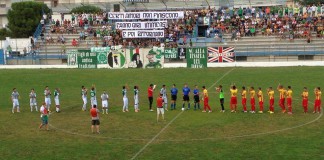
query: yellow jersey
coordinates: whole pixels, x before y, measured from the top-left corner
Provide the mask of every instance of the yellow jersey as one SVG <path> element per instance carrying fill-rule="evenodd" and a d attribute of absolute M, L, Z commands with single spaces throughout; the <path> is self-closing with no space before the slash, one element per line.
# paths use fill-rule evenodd
<path fill-rule="evenodd" d="M 287 90 L 286 92 L 287 98 L 292 98 L 292 92 L 293 94 L 292 90 Z"/>
<path fill-rule="evenodd" d="M 254 90 L 250 90 L 250 98 L 254 98 L 255 96 L 255 91 Z"/>
<path fill-rule="evenodd" d="M 302 95 L 303 99 L 308 99 L 308 91 L 303 91 Z"/>
<path fill-rule="evenodd" d="M 237 95 L 238 90 L 236 89 L 230 89 L 231 95 L 231 97 L 236 97 Z"/>
<path fill-rule="evenodd" d="M 241 96 L 242 94 L 242 98 L 246 98 L 246 90 L 243 90 Z"/>
<path fill-rule="evenodd" d="M 207 89 L 204 89 L 203 92 L 204 97 L 208 97 L 208 93 Z"/>
<path fill-rule="evenodd" d="M 284 89 L 279 89 L 278 92 L 279 90 L 279 95 L 280 99 L 284 99 L 286 94 L 286 90 Z"/>
<path fill-rule="evenodd" d="M 257 95 L 260 102 L 263 102 L 263 94 L 261 90 L 259 90 Z"/>
<path fill-rule="evenodd" d="M 315 95 L 316 100 L 321 100 L 321 91 L 317 91 L 316 90 Z"/>
<path fill-rule="evenodd" d="M 269 99 L 274 99 L 274 91 L 272 90 L 268 92 Z"/>

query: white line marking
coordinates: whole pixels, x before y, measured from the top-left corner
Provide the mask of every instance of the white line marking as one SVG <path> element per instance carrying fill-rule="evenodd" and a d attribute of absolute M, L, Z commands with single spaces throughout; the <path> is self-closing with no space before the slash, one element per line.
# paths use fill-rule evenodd
<path fill-rule="evenodd" d="M 184 112 L 180 112 L 177 116 L 172 119 L 162 130 L 158 133 L 144 146 L 130 159 L 133 160 L 145 150 L 159 135 L 174 121 Z M 228 71 L 213 84 L 212 84 L 208 89 L 212 88 L 215 85 L 227 75 L 236 68 L 232 68 L 232 69 Z"/>

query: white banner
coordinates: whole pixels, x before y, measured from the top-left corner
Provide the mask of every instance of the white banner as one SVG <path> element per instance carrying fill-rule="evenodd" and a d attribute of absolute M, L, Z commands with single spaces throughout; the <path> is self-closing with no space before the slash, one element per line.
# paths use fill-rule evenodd
<path fill-rule="evenodd" d="M 122 37 L 125 38 L 164 38 L 164 30 L 123 30 L 122 33 Z"/>
<path fill-rule="evenodd" d="M 183 11 L 175 12 L 169 11 L 171 12 L 164 11 L 166 12 L 109 12 L 108 15 L 108 19 L 179 19 L 184 18 L 184 13 Z"/>
<path fill-rule="evenodd" d="M 167 25 L 167 21 L 147 21 L 145 22 L 116 22 L 115 27 L 117 29 L 122 29 L 120 30 L 129 29 L 163 29 L 168 27 Z"/>

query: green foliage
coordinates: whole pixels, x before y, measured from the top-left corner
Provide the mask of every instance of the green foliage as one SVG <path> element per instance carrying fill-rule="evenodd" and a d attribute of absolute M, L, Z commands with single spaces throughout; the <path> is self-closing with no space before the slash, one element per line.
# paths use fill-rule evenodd
<path fill-rule="evenodd" d="M 84 5 L 82 6 L 76 7 L 71 10 L 71 13 L 99 13 L 103 11 L 98 7 L 90 5 Z"/>
<path fill-rule="evenodd" d="M 0 29 L 0 40 L 4 40 L 7 38 L 5 37 L 10 37 L 11 36 L 11 32 L 5 28 L 1 28 L 3 29 Z"/>
<path fill-rule="evenodd" d="M 42 17 L 42 10 L 43 8 L 45 13 L 49 13 L 49 8 L 44 4 L 39 2 L 27 1 L 25 2 L 21 2 L 13 3 L 10 10 L 8 12 L 8 20 L 9 22 L 8 27 L 12 33 L 11 37 L 16 38 L 20 38 L 27 37 L 31 36 L 34 32 Z"/>
<path fill-rule="evenodd" d="M 294 0 L 295 2 L 299 2 L 298 3 L 306 6 L 307 5 L 311 5 L 315 4 L 316 6 L 321 4 L 322 2 L 323 4 L 323 0 Z"/>

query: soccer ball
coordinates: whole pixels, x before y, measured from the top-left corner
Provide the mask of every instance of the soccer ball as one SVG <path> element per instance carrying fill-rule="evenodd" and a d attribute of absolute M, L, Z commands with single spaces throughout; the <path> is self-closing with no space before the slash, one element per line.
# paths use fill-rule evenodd
<path fill-rule="evenodd" d="M 182 111 L 186 110 L 184 109 L 186 108 L 182 108 Z"/>

